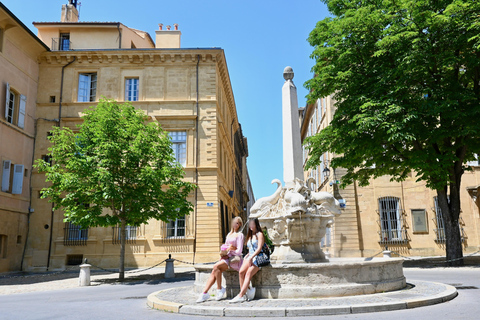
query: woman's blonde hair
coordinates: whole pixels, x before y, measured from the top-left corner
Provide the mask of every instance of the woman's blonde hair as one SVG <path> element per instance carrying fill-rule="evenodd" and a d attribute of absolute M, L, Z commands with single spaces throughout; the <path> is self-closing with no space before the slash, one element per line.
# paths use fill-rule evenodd
<path fill-rule="evenodd" d="M 227 236 L 235 232 L 234 227 L 233 229 L 233 224 L 235 221 L 239 221 L 240 225 L 238 231 L 240 231 L 243 224 L 243 221 L 241 217 L 239 216 L 235 217 L 234 217 L 231 224 L 232 226 L 231 230 Z"/>

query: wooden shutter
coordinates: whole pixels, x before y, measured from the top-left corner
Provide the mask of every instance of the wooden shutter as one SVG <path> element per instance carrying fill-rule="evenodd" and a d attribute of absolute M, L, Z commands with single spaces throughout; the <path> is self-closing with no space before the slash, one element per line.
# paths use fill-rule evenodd
<path fill-rule="evenodd" d="M 10 96 L 10 87 L 8 82 L 6 85 L 6 95 L 5 112 L 5 119 L 8 119 L 9 104 Z"/>
<path fill-rule="evenodd" d="M 14 171 L 12 187 L 12 194 L 21 194 L 22 192 L 23 187 L 24 169 L 24 165 L 23 165 L 18 164 L 14 165 Z"/>
<path fill-rule="evenodd" d="M 18 127 L 23 128 L 24 128 L 25 117 L 26 109 L 26 101 L 27 97 L 23 95 L 21 95 L 20 98 L 19 110 L 18 121 Z"/>
<path fill-rule="evenodd" d="M 5 160 L 3 161 L 2 172 L 2 180 L 1 191 L 6 192 L 10 191 L 9 190 L 10 178 L 10 173 L 11 161 L 9 160 Z"/>

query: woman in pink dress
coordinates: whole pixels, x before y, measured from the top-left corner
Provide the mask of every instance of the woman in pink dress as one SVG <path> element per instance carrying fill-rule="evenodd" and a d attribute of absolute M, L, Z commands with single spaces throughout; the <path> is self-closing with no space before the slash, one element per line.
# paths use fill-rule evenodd
<path fill-rule="evenodd" d="M 226 249 L 227 255 L 221 257 L 220 261 L 215 264 L 211 274 L 202 293 L 200 295 L 196 302 L 199 303 L 206 301 L 211 297 L 208 292 L 215 282 L 217 283 L 217 290 L 215 298 L 218 301 L 226 297 L 226 289 L 222 285 L 222 273 L 229 268 L 238 271 L 240 270 L 242 263 L 242 256 L 244 241 L 244 236 L 241 232 L 241 229 L 243 222 L 240 217 L 235 217 L 232 221 L 231 226 L 231 230 L 226 238 L 225 245 L 229 247 Z"/>

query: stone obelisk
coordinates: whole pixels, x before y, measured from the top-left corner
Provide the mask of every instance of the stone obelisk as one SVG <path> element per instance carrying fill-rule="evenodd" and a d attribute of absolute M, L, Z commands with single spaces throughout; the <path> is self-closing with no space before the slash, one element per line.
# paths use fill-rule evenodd
<path fill-rule="evenodd" d="M 297 94 L 297 90 L 293 82 L 294 73 L 292 67 L 286 67 L 283 74 L 285 81 L 282 90 L 282 108 L 283 130 L 283 155 L 284 181 L 287 187 L 293 187 L 295 183 L 294 180 L 297 178 L 303 181 L 304 179 L 302 158 L 303 157 L 300 134 L 299 117 Z"/>

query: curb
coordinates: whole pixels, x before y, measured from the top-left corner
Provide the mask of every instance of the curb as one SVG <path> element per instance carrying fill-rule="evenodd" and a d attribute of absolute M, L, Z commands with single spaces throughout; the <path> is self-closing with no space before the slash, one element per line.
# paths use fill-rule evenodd
<path fill-rule="evenodd" d="M 147 305 L 154 309 L 170 312 L 188 315 L 197 315 L 223 317 L 285 317 L 308 316 L 339 315 L 391 311 L 409 309 L 437 304 L 449 301 L 455 298 L 458 294 L 457 289 L 451 285 L 441 284 L 445 287 L 444 291 L 438 294 L 412 299 L 399 299 L 391 302 L 355 304 L 351 305 L 347 304 L 338 306 L 320 306 L 298 307 L 226 307 L 220 307 L 196 305 L 185 305 L 178 303 L 167 301 L 163 301 L 157 298 L 157 294 L 188 287 L 173 288 L 154 292 L 147 297 Z M 439 284 L 441 283 L 421 281 L 423 282 Z M 380 295 L 387 295 L 390 293 L 381 293 Z"/>

